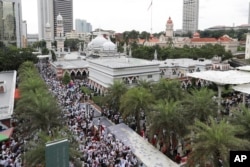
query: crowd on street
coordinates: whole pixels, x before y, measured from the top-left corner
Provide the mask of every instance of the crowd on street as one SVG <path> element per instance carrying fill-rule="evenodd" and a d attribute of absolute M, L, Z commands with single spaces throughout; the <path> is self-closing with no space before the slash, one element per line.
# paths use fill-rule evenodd
<path fill-rule="evenodd" d="M 129 146 L 124 145 L 122 142 L 115 138 L 115 136 L 107 132 L 107 130 L 101 124 L 99 119 L 96 124 L 93 122 L 94 114 L 97 110 L 97 108 L 86 100 L 80 88 L 87 84 L 80 80 L 75 79 L 73 83 L 72 81 L 67 85 L 63 85 L 61 81 L 57 80 L 54 76 L 52 71 L 48 67 L 44 66 L 43 70 L 41 72 L 42 77 L 45 81 L 48 86 L 50 91 L 57 97 L 58 101 L 58 105 L 62 107 L 63 117 L 66 118 L 67 125 L 70 131 L 74 134 L 75 138 L 78 142 L 80 148 L 78 148 L 82 155 L 79 159 L 84 163 L 83 167 L 136 167 L 141 165 L 135 156 L 132 152 Z"/>

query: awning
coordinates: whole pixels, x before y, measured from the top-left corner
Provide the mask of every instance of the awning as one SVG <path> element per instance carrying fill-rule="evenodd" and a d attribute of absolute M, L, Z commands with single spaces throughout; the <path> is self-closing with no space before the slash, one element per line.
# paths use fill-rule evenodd
<path fill-rule="evenodd" d="M 14 97 L 15 99 L 19 99 L 20 97 L 20 93 L 19 89 L 15 89 L 15 93 Z"/>
<path fill-rule="evenodd" d="M 3 141 L 8 140 L 11 136 L 13 132 L 14 128 L 13 127 L 6 130 L 0 132 L 0 142 Z"/>
<path fill-rule="evenodd" d="M 240 84 L 242 85 L 238 85 L 231 87 L 236 91 L 244 93 L 249 94 L 250 94 L 250 84 Z"/>
<path fill-rule="evenodd" d="M 240 71 L 234 70 L 231 70 L 227 71 L 203 71 L 201 72 L 187 73 L 188 78 L 189 77 L 198 78 L 212 82 L 213 82 L 220 85 L 231 84 L 233 85 L 250 83 L 250 72 Z"/>

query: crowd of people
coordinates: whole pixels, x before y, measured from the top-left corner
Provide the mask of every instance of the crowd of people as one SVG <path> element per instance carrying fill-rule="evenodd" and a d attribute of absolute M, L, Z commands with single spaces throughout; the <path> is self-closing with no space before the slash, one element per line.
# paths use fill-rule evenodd
<path fill-rule="evenodd" d="M 48 86 L 50 91 L 57 97 L 59 106 L 62 106 L 63 115 L 66 119 L 67 125 L 70 131 L 72 131 L 80 147 L 78 148 L 82 155 L 80 159 L 84 165 L 82 166 L 91 167 L 135 167 L 139 165 L 139 161 L 132 152 L 129 146 L 124 145 L 122 142 L 115 138 L 115 136 L 107 132 L 107 131 L 101 123 L 99 118 L 97 122 L 93 122 L 94 114 L 97 108 L 86 100 L 80 88 L 87 84 L 80 80 L 75 79 L 73 84 L 73 81 L 67 85 L 63 85 L 61 81 L 57 80 L 54 76 L 52 71 L 44 64 L 44 68 L 41 72 L 42 77 L 45 81 Z M 118 120 L 117 116 L 115 116 L 115 120 Z"/>

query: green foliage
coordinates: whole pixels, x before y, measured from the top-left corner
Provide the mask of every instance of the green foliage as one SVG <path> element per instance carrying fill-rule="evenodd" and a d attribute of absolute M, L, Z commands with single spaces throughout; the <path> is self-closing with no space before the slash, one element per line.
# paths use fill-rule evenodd
<path fill-rule="evenodd" d="M 53 62 L 57 60 L 55 52 L 52 50 L 51 49 L 52 60 Z"/>
<path fill-rule="evenodd" d="M 84 94 L 90 95 L 90 94 L 95 92 L 93 91 L 88 88 L 84 86 L 82 86 L 81 89 Z"/>
<path fill-rule="evenodd" d="M 134 88 L 130 88 L 125 94 L 123 94 L 120 100 L 120 110 L 125 121 L 128 116 L 134 116 L 136 121 L 137 132 L 139 133 L 141 132 L 140 121 L 140 112 L 143 111 L 146 113 L 148 113 L 151 107 L 154 102 L 154 98 L 153 94 L 149 92 L 150 91 L 142 87 L 132 87 Z"/>
<path fill-rule="evenodd" d="M 180 83 L 179 81 L 175 80 L 171 80 L 161 79 L 159 82 L 153 85 L 153 93 L 156 99 L 159 100 L 159 99 L 174 100 L 174 101 L 181 100 L 183 97 L 183 91 L 179 88 L 181 88 Z"/>
<path fill-rule="evenodd" d="M 48 55 L 49 54 L 49 50 L 46 48 L 42 48 L 42 55 Z"/>
<path fill-rule="evenodd" d="M 16 107 L 14 112 L 14 116 L 18 122 L 18 127 L 16 130 L 21 132 L 19 137 L 27 140 L 27 144 L 24 145 L 26 151 L 24 156 L 26 165 L 31 167 L 39 165 L 45 166 L 45 143 L 59 139 L 68 138 L 70 142 L 70 159 L 77 163 L 77 161 L 75 157 L 79 157 L 80 155 L 78 151 L 76 151 L 77 146 L 76 142 L 67 128 L 63 127 L 64 120 L 63 119 L 60 108 L 57 104 L 56 100 L 48 90 L 46 85 L 39 75 L 38 71 L 35 66 L 32 62 L 24 62 L 18 70 L 20 81 L 19 86 L 21 97 L 17 102 Z M 37 140 L 33 140 L 36 136 Z M 48 134 L 50 130 L 51 134 Z"/>
<path fill-rule="evenodd" d="M 79 39 L 66 39 L 64 43 L 64 47 L 66 48 L 70 48 L 71 51 L 77 51 L 79 47 L 79 43 L 84 41 L 80 41 Z"/>
<path fill-rule="evenodd" d="M 150 130 L 152 135 L 157 133 L 159 137 L 163 137 L 164 135 L 169 136 L 173 133 L 178 134 L 178 136 L 183 137 L 187 133 L 187 129 L 186 126 L 188 122 L 188 121 L 184 116 L 183 112 L 183 107 L 179 101 L 175 101 L 171 100 L 169 101 L 165 99 L 157 101 L 157 102 L 154 106 L 154 112 L 153 112 L 149 115 L 149 119 L 151 123 Z M 169 142 L 169 137 L 164 137 L 165 141 L 165 142 Z M 163 130 L 166 130 L 166 134 L 163 134 Z"/>
<path fill-rule="evenodd" d="M 69 83 L 71 80 L 71 78 L 68 72 L 65 72 L 65 73 L 62 79 L 62 83 L 65 85 L 69 84 Z"/>
<path fill-rule="evenodd" d="M 183 114 L 184 112 L 185 116 L 190 123 L 191 123 L 195 120 L 193 119 L 197 119 L 203 122 L 206 122 L 209 116 L 214 116 L 215 118 L 217 111 L 217 105 L 216 101 L 213 100 L 213 96 L 215 95 L 215 92 L 209 89 L 205 88 L 200 88 L 202 89 L 192 89 L 190 93 L 187 93 L 185 97 L 182 101 L 183 106 L 185 106 L 184 110 L 183 108 Z"/>
<path fill-rule="evenodd" d="M 207 162 L 210 162 L 212 166 L 216 166 L 218 161 L 218 157 L 220 157 L 224 163 L 223 166 L 229 166 L 229 150 L 249 150 L 249 141 L 241 139 L 237 137 L 240 134 L 242 134 L 246 131 L 242 127 L 238 126 L 234 126 L 228 123 L 228 121 L 224 119 L 219 122 L 216 121 L 213 117 L 209 117 L 208 122 L 204 123 L 196 119 L 194 125 L 189 128 L 193 132 L 189 136 L 192 140 L 192 151 L 188 158 L 188 162 L 195 166 L 195 165 L 200 164 L 201 166 L 205 166 Z"/>
<path fill-rule="evenodd" d="M 92 98 L 95 104 L 99 105 L 97 106 L 101 106 L 105 105 L 105 98 L 107 97 L 101 96 L 93 96 Z"/>
<path fill-rule="evenodd" d="M 39 60 L 37 58 L 34 54 L 33 56 L 32 51 L 34 50 L 30 49 L 23 49 L 17 48 L 13 46 L 8 46 L 10 47 L 5 47 L 2 49 L 0 49 L 0 71 L 16 70 L 17 71 L 19 67 L 23 62 L 27 61 L 31 61 L 35 63 Z"/>
<path fill-rule="evenodd" d="M 113 84 L 109 86 L 105 100 L 105 102 L 108 106 L 108 107 L 116 112 L 118 112 L 120 107 L 120 101 L 121 97 L 128 89 L 126 85 L 124 83 L 120 81 L 114 81 L 114 83 Z"/>

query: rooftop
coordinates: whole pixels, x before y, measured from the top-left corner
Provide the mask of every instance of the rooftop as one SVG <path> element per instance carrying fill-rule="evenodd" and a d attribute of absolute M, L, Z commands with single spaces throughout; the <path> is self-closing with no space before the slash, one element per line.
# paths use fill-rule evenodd
<path fill-rule="evenodd" d="M 4 72 L 0 72 L 0 87 L 2 87 L 2 92 L 0 92 L 0 120 L 8 119 L 11 118 L 12 112 L 13 114 L 14 100 L 15 91 L 16 81 L 16 71 L 2 71 Z"/>
<path fill-rule="evenodd" d="M 155 65 L 159 65 L 159 63 L 157 62 L 150 61 L 142 59 L 132 58 L 128 58 L 121 56 L 123 57 L 111 58 L 107 58 L 93 59 L 89 60 L 89 62 L 105 66 L 111 68 L 124 68 L 131 67 L 144 66 Z"/>
<path fill-rule="evenodd" d="M 202 66 L 209 65 L 213 64 L 212 60 L 204 59 L 200 60 L 202 59 L 195 60 L 186 58 L 183 58 L 179 59 L 167 59 L 164 61 L 157 61 L 160 63 L 160 67 L 176 67 L 174 66 L 184 67 L 186 68 L 192 66 Z"/>

